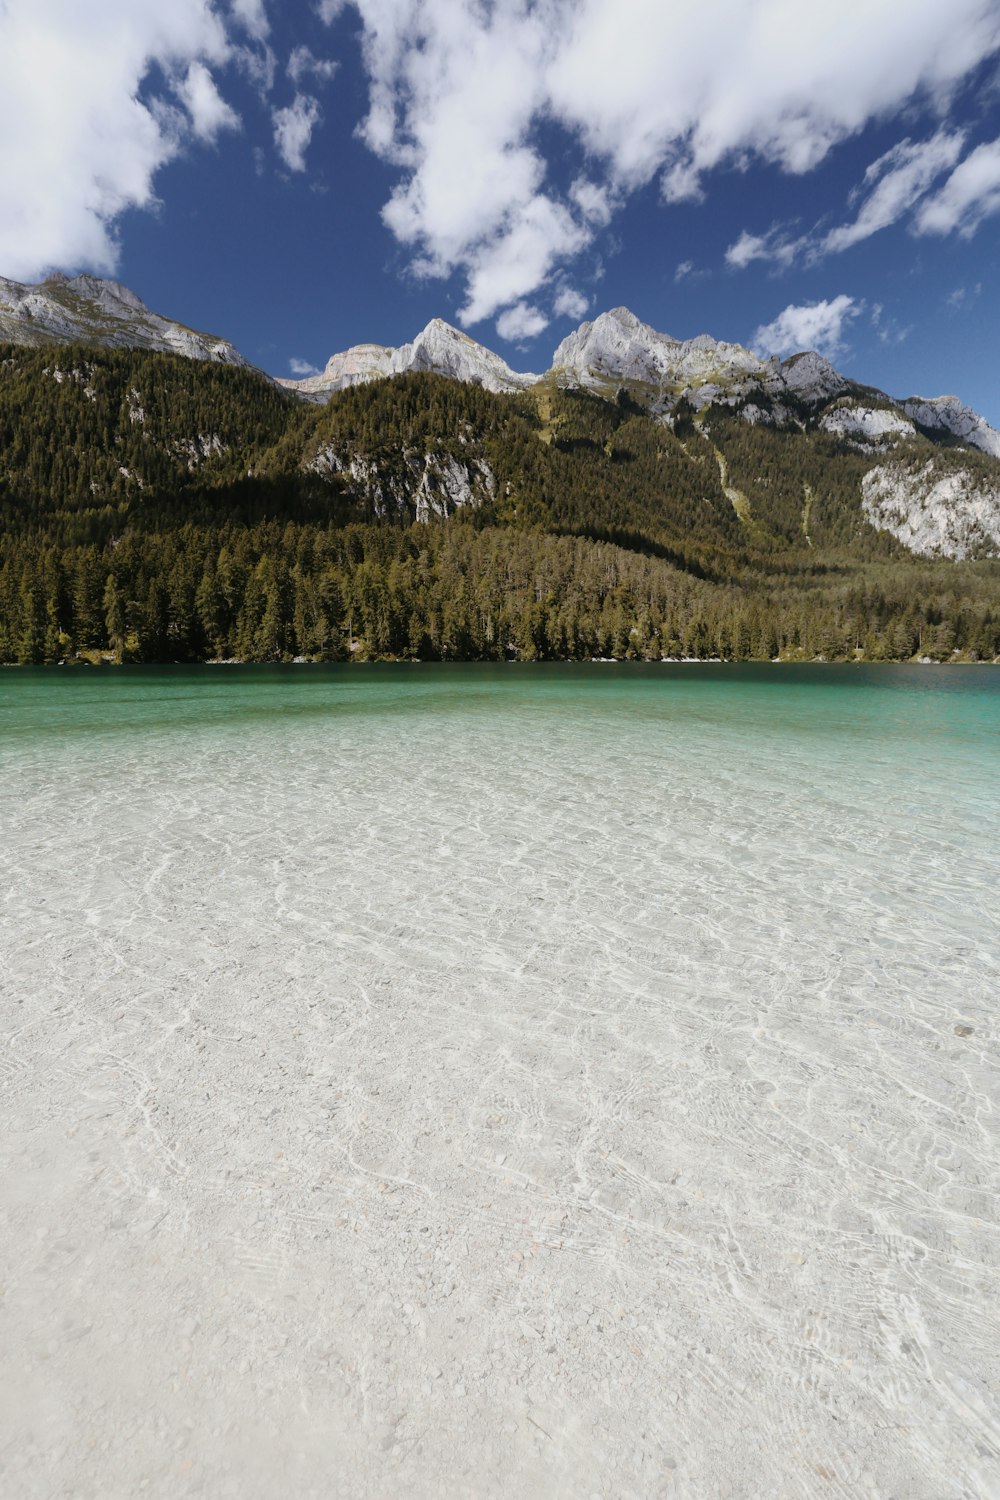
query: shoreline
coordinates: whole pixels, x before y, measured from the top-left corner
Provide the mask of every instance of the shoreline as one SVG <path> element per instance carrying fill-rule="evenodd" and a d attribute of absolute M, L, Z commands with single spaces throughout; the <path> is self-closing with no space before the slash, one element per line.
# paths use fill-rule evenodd
<path fill-rule="evenodd" d="M 539 667 L 592 665 L 638 666 L 715 665 L 725 667 L 761 666 L 898 667 L 1000 667 L 1000 657 L 989 660 L 961 658 L 938 660 L 927 656 L 902 660 L 880 660 L 865 658 L 760 658 L 682 657 L 666 656 L 658 658 L 556 657 L 541 660 L 462 658 L 439 659 L 404 657 L 379 657 L 360 660 L 356 657 L 337 659 L 297 657 L 274 661 L 234 658 L 215 658 L 187 661 L 142 661 L 116 662 L 109 656 L 95 660 L 90 657 L 64 659 L 57 662 L 0 662 L 0 670 L 113 669 L 147 668 L 339 666 L 482 666 Z"/>

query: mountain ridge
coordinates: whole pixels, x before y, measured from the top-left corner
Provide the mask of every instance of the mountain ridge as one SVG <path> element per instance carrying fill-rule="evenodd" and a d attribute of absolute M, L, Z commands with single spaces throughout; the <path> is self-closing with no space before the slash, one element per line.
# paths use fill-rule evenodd
<path fill-rule="evenodd" d="M 871 398 L 888 402 L 924 429 L 962 441 L 1000 459 L 1000 433 L 972 408 L 954 396 L 896 398 L 844 376 L 824 356 L 813 350 L 799 351 L 783 359 L 763 359 L 741 345 L 702 334 L 683 341 L 657 331 L 625 307 L 617 307 L 581 324 L 557 345 L 550 369 L 541 376 L 514 371 L 500 356 L 440 319 L 434 319 L 410 343 L 397 347 L 362 344 L 331 356 L 322 374 L 295 380 L 276 377 L 278 384 L 310 400 L 323 401 L 337 390 L 414 370 L 424 370 L 479 384 L 492 391 L 519 391 L 545 380 L 610 396 L 624 385 L 652 415 L 670 424 L 681 401 L 699 412 L 716 405 L 738 407 L 746 422 L 790 423 L 802 405 L 816 406 L 857 393 L 857 411 L 869 411 Z M 866 440 L 872 425 L 862 416 L 842 423 L 845 439 Z"/>
<path fill-rule="evenodd" d="M 1000 554 L 1000 473 L 972 462 L 973 453 L 993 466 L 1000 458 L 1000 433 L 956 396 L 895 398 L 845 377 L 816 350 L 765 359 L 747 348 L 703 334 L 683 341 L 658 331 L 621 306 L 583 323 L 556 346 L 553 366 L 542 376 L 514 371 L 502 357 L 441 319 L 433 319 L 412 341 L 396 348 L 365 343 L 331 356 L 323 372 L 299 381 L 278 379 L 253 368 L 229 343 L 152 313 L 135 293 L 119 283 L 99 277 L 54 275 L 36 288 L 0 280 L 0 339 L 44 347 L 84 340 L 91 345 L 173 354 L 212 365 L 236 365 L 280 390 L 319 406 L 369 383 L 428 374 L 504 397 L 529 397 L 542 418 L 543 442 L 591 441 L 569 437 L 575 421 L 565 410 L 554 422 L 545 417 L 557 391 L 576 392 L 606 403 L 629 405 L 666 430 L 691 433 L 721 474 L 731 464 L 716 440 L 721 423 L 736 421 L 728 441 L 740 448 L 739 430 L 771 431 L 775 438 L 759 461 L 780 470 L 802 462 L 795 435 L 818 434 L 840 446 L 835 465 L 844 470 L 847 453 L 861 456 L 855 491 L 861 516 L 917 553 L 965 558 Z M 319 445 L 307 462 L 313 473 L 340 478 L 386 515 L 415 504 L 418 516 L 447 516 L 457 508 L 482 506 L 495 493 L 492 471 L 432 448 L 420 453 L 404 439 L 402 469 L 385 451 L 360 453 L 348 443 Z M 743 483 L 724 481 L 727 495 L 747 528 L 759 527 L 754 514 L 774 509 L 753 473 Z M 182 439 L 189 463 L 203 464 L 216 437 L 201 428 Z M 787 539 L 792 496 L 784 495 L 779 530 Z M 129 423 L 141 421 L 141 403 L 129 397 Z M 42 370 L 60 382 L 80 371 Z M 806 488 L 826 483 L 818 469 Z"/>
<path fill-rule="evenodd" d="M 38 284 L 22 283 L 0 277 L 0 339 L 33 347 L 88 341 L 107 348 L 144 348 L 153 352 L 174 353 L 189 358 L 247 367 L 251 364 L 227 340 L 215 335 L 202 333 L 150 310 L 137 294 L 117 281 L 85 274 L 70 278 L 57 271 Z"/>
<path fill-rule="evenodd" d="M 679 406 L 670 426 L 641 405 L 642 387 L 601 393 L 547 379 L 509 394 L 419 370 L 334 392 L 323 404 L 301 401 L 256 370 L 155 352 L 74 344 L 54 358 L 52 348 L 0 347 L 0 661 L 351 658 L 481 659 L 715 657 L 741 659 L 993 660 L 1000 655 L 1000 462 L 985 453 L 935 443 L 891 402 L 861 388 L 797 414 L 788 425 L 746 420 L 746 405 Z"/>
<path fill-rule="evenodd" d="M 872 398 L 889 404 L 937 440 L 964 443 L 1000 459 L 1000 432 L 956 395 L 895 397 L 844 376 L 817 351 L 801 350 L 784 359 L 763 359 L 742 345 L 703 334 L 683 341 L 658 331 L 624 307 L 616 307 L 582 323 L 557 345 L 550 369 L 542 375 L 516 371 L 499 354 L 436 317 L 409 342 L 395 347 L 366 342 L 332 354 L 322 372 L 299 379 L 267 375 L 269 381 L 317 404 L 339 390 L 412 371 L 423 371 L 481 385 L 492 392 L 517 392 L 545 380 L 610 396 L 623 384 L 653 416 L 670 424 L 681 402 L 701 412 L 713 406 L 733 406 L 747 422 L 794 423 L 798 410 L 855 394 L 861 411 Z M 70 278 L 57 271 L 39 284 L 23 284 L 0 277 L 0 340 L 35 346 L 81 342 L 178 354 L 188 358 L 255 368 L 227 339 L 196 331 L 150 310 L 132 290 L 112 279 L 83 274 Z M 854 436 L 864 441 L 866 423 L 859 418 Z"/>
<path fill-rule="evenodd" d="M 457 380 L 474 382 L 493 392 L 520 390 L 538 381 L 539 375 L 516 373 L 501 357 L 441 319 L 435 317 L 409 343 L 396 347 L 367 343 L 354 346 L 330 357 L 322 373 L 298 380 L 277 377 L 278 384 L 310 399 L 321 400 L 338 390 L 375 379 L 416 371 L 441 374 Z"/>

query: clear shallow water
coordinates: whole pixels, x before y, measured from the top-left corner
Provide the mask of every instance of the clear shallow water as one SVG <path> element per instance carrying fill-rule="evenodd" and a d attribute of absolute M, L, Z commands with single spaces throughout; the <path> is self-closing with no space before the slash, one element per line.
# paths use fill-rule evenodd
<path fill-rule="evenodd" d="M 751 1496 L 989 1497 L 1000 1493 L 1000 1262 L 997 1044 L 1000 673 L 978 668 L 600 667 L 245 668 L 0 674 L 1 1127 L 5 1138 L 3 1403 L 15 1415 L 6 1493 L 149 1494 Z"/>

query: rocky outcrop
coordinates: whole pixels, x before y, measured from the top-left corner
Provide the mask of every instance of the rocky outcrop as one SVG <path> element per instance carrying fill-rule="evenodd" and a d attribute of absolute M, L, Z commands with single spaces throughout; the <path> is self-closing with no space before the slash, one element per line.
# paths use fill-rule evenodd
<path fill-rule="evenodd" d="M 502 358 L 440 319 L 433 319 L 412 342 L 396 348 L 370 344 L 360 344 L 330 357 L 323 373 L 300 380 L 280 379 L 280 384 L 310 399 L 324 400 L 335 391 L 383 377 L 415 371 L 435 373 L 460 381 L 478 384 L 493 392 L 515 391 L 535 383 L 539 376 L 514 372 Z"/>
<path fill-rule="evenodd" d="M 495 495 L 495 478 L 488 465 L 480 460 L 467 465 L 450 458 L 425 455 L 423 462 L 423 470 L 415 494 L 415 511 L 417 521 L 428 521 L 436 517 L 445 518 L 455 510 L 467 505 L 475 505 Z"/>
<path fill-rule="evenodd" d="M 248 366 L 247 362 L 227 340 L 198 332 L 149 310 L 136 294 L 116 281 L 83 274 L 71 279 L 57 274 L 34 286 L 0 278 L 0 341 L 35 346 L 51 344 L 90 343 L 105 347 L 138 348 L 181 355 L 188 358 Z"/>
<path fill-rule="evenodd" d="M 72 369 L 66 370 L 57 365 L 45 368 L 42 373 L 44 377 L 52 378 L 58 385 L 68 381 L 82 388 L 84 396 L 91 401 L 96 400 L 96 392 L 94 387 L 91 383 L 94 373 L 94 365 L 87 364 L 82 368 L 76 367 Z"/>
<path fill-rule="evenodd" d="M 496 495 L 495 476 L 486 461 L 473 459 L 461 462 L 446 454 L 411 450 L 404 453 L 402 466 L 387 470 L 366 455 L 339 453 L 331 444 L 322 444 L 308 462 L 307 469 L 317 474 L 342 476 L 352 490 L 369 505 L 374 516 L 381 519 L 410 514 L 418 521 L 445 518 L 463 506 L 482 504 Z"/>
<path fill-rule="evenodd" d="M 882 451 L 902 440 L 917 436 L 914 424 L 899 412 L 890 409 L 866 407 L 852 404 L 837 405 L 821 417 L 818 425 L 823 431 L 851 442 L 854 446 L 869 449 L 874 445 Z"/>
<path fill-rule="evenodd" d="M 940 472 L 932 459 L 916 469 L 897 462 L 883 464 L 866 474 L 862 482 L 862 507 L 867 518 L 875 527 L 888 531 L 914 552 L 957 559 L 1000 555 L 1000 484 L 991 487 L 965 469 Z"/>
<path fill-rule="evenodd" d="M 838 372 L 826 358 L 814 351 L 806 351 L 788 357 L 783 362 L 771 361 L 774 371 L 774 379 L 782 392 L 810 405 L 824 403 L 846 391 L 851 383 Z"/>
<path fill-rule="evenodd" d="M 901 403 L 903 410 L 918 424 L 931 432 L 944 432 L 994 457 L 1000 458 L 1000 433 L 971 408 L 951 394 L 934 398 L 911 397 Z"/>
<path fill-rule="evenodd" d="M 206 462 L 215 458 L 222 458 L 228 451 L 228 446 L 223 443 L 218 433 L 208 434 L 202 433 L 195 437 L 175 440 L 168 445 L 172 454 L 186 463 L 188 470 L 192 472 Z"/>

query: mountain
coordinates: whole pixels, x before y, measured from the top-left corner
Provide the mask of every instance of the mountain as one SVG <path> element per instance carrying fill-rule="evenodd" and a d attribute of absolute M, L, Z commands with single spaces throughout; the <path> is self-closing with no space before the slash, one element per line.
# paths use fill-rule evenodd
<path fill-rule="evenodd" d="M 32 346 L 81 342 L 109 348 L 126 347 L 178 354 L 188 358 L 242 366 L 249 364 L 227 340 L 198 332 L 149 310 L 135 293 L 115 281 L 84 274 L 70 279 L 56 272 L 39 285 L 26 285 L 0 277 L 0 341 Z"/>
<path fill-rule="evenodd" d="M 311 400 L 322 401 L 335 391 L 381 378 L 416 371 L 436 373 L 458 381 L 475 383 L 492 392 L 509 392 L 525 388 L 538 380 L 538 375 L 517 373 L 499 356 L 440 319 L 433 319 L 411 343 L 395 348 L 363 343 L 332 356 L 321 374 L 298 380 L 279 379 L 279 384 Z"/>
<path fill-rule="evenodd" d="M 649 409 L 668 416 L 682 399 L 697 412 L 713 405 L 742 406 L 746 421 L 787 421 L 801 404 L 823 403 L 851 389 L 853 384 L 837 372 L 827 360 L 815 352 L 800 352 L 785 360 L 764 360 L 738 344 L 717 340 L 706 334 L 682 341 L 654 330 L 625 308 L 616 308 L 581 326 L 556 348 L 550 373 L 560 384 L 580 386 L 605 393 L 626 382 Z"/>
<path fill-rule="evenodd" d="M 1000 458 L 1000 434 L 971 408 L 951 394 L 934 398 L 911 397 L 899 403 L 906 414 L 935 437 L 943 433 L 967 443 L 996 458 Z"/>
<path fill-rule="evenodd" d="M 706 335 L 681 342 L 644 324 L 626 308 L 616 308 L 583 325 L 559 344 L 546 377 L 514 371 L 501 357 L 438 318 L 433 320 L 412 342 L 396 348 L 364 343 L 331 356 L 323 372 L 303 379 L 279 379 L 279 384 L 310 400 L 323 401 L 336 390 L 412 371 L 425 371 L 477 384 L 497 393 L 524 389 L 545 378 L 563 387 L 578 387 L 606 395 L 627 384 L 650 411 L 666 416 L 685 397 L 697 410 L 718 401 L 729 404 L 759 396 L 765 398 L 779 419 L 788 414 L 779 407 L 783 396 L 796 401 L 826 399 L 847 389 L 850 383 L 819 355 L 804 353 L 784 362 L 764 361 L 737 344 L 718 341 Z"/>
<path fill-rule="evenodd" d="M 411 372 L 434 373 L 497 393 L 522 391 L 540 382 L 612 396 L 621 388 L 655 417 L 670 423 L 679 408 L 704 414 L 713 408 L 732 408 L 748 423 L 784 426 L 814 419 L 847 441 L 880 445 L 919 430 L 937 444 L 965 445 L 1000 458 L 1000 433 L 955 396 L 893 398 L 847 379 L 814 350 L 766 361 L 740 345 L 704 335 L 680 341 L 645 324 L 628 309 L 619 306 L 583 324 L 559 343 L 546 376 L 514 371 L 503 358 L 440 319 L 434 319 L 411 342 L 395 348 L 365 343 L 332 355 L 322 373 L 299 380 L 279 378 L 275 382 L 310 402 L 323 403 L 337 390 Z M 68 278 L 56 272 L 39 285 L 27 285 L 0 278 L 0 340 L 32 346 L 84 343 L 100 347 L 143 349 L 252 368 L 231 343 L 151 312 L 136 294 L 116 281 L 89 275 Z M 837 413 L 819 410 L 838 401 Z"/>
<path fill-rule="evenodd" d="M 784 360 L 762 359 L 741 346 L 702 335 L 682 342 L 655 330 L 625 308 L 616 308 L 581 326 L 557 346 L 550 375 L 563 385 L 575 385 L 606 394 L 625 383 L 647 408 L 668 416 L 682 399 L 697 412 L 713 406 L 738 407 L 745 421 L 786 422 L 805 407 L 813 410 L 839 399 L 839 411 L 818 418 L 826 430 L 863 442 L 914 436 L 916 423 L 934 441 L 955 439 L 1000 459 L 1000 434 L 972 409 L 953 396 L 913 397 L 900 401 L 843 376 L 815 350 L 797 353 Z"/>
<path fill-rule="evenodd" d="M 122 659 L 282 658 L 288 655 L 585 656 L 689 655 L 866 658 L 991 658 L 1000 652 L 1000 434 L 955 397 L 897 399 L 847 378 L 813 350 L 778 361 L 706 335 L 678 341 L 618 307 L 587 322 L 561 342 L 545 375 L 519 374 L 497 355 L 438 319 L 399 349 L 366 344 L 332 356 L 322 376 L 281 383 L 248 365 L 230 345 L 156 315 L 120 284 L 89 277 L 54 278 L 38 287 L 0 284 L 0 661 L 36 661 L 109 650 Z"/>
<path fill-rule="evenodd" d="M 685 395 L 695 406 L 704 405 L 732 388 L 746 394 L 757 387 L 769 369 L 765 363 L 738 344 L 720 343 L 706 335 L 682 342 L 647 326 L 626 308 L 618 307 L 581 326 L 562 341 L 554 353 L 551 374 L 563 384 L 573 384 L 602 392 L 622 381 L 660 389 L 666 401 Z"/>
<path fill-rule="evenodd" d="M 728 395 L 753 371 L 736 369 L 722 398 L 699 405 L 667 389 L 668 361 L 691 358 L 664 341 L 663 385 L 618 374 L 604 390 L 563 373 L 508 392 L 418 369 L 335 391 L 322 404 L 303 400 L 252 369 L 132 348 L 0 346 L 0 662 L 324 658 L 508 659 L 689 656 L 731 659 L 992 659 L 1000 654 L 1000 461 L 949 436 L 943 443 L 884 396 L 846 382 L 829 397 L 830 367 L 809 355 L 780 365 L 781 386 Z"/>
<path fill-rule="evenodd" d="M 827 415 L 825 429 L 857 442 L 881 441 L 890 436 L 913 436 L 917 424 L 934 440 L 958 440 L 1000 458 L 1000 433 L 956 397 L 913 398 L 900 402 L 841 375 L 826 358 L 812 350 L 765 360 L 740 345 L 704 335 L 679 341 L 646 325 L 628 309 L 619 306 L 582 325 L 559 343 L 546 376 L 515 372 L 500 356 L 436 318 L 410 343 L 395 348 L 363 343 L 331 356 L 323 373 L 297 380 L 279 378 L 277 383 L 312 401 L 325 401 L 335 390 L 413 371 L 427 371 L 503 393 L 525 389 L 543 380 L 564 388 L 580 388 L 608 397 L 623 388 L 651 414 L 669 421 L 681 402 L 699 413 L 713 406 L 737 408 L 746 422 L 787 423 L 839 399 L 841 411 Z"/>
<path fill-rule="evenodd" d="M 772 428 L 785 435 L 779 445 L 791 449 L 796 432 L 820 431 L 849 449 L 873 456 L 919 447 L 918 435 L 938 446 L 969 447 L 1000 458 L 1000 435 L 976 413 L 952 397 L 899 401 L 847 378 L 814 350 L 765 360 L 740 345 L 703 335 L 682 341 L 652 328 L 622 306 L 582 324 L 556 347 L 551 368 L 544 377 L 514 372 L 501 358 L 440 320 L 435 320 L 411 343 L 395 349 L 365 343 L 331 357 L 322 375 L 278 383 L 317 403 L 348 387 L 413 371 L 429 371 L 500 393 L 535 388 L 544 403 L 544 389 L 581 390 L 609 400 L 621 393 L 656 420 L 671 427 L 693 413 L 700 435 L 708 439 L 722 412 L 729 411 L 750 427 Z M 920 554 L 965 557 L 1000 552 L 1000 501 L 995 483 L 977 471 L 934 455 L 924 460 L 873 466 L 858 482 L 864 518 Z M 477 503 L 490 487 L 480 469 L 411 452 L 407 472 L 385 478 L 373 458 L 325 446 L 310 458 L 315 471 L 342 474 L 363 488 L 377 508 L 395 504 L 415 483 L 420 491 L 417 515 L 444 514 L 463 503 Z M 727 483 L 731 501 L 747 515 L 753 512 L 748 494 Z M 730 461 L 715 447 L 715 457 L 726 483 Z"/>

